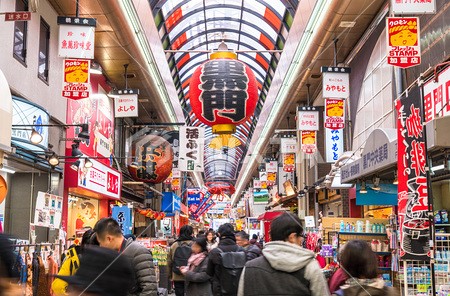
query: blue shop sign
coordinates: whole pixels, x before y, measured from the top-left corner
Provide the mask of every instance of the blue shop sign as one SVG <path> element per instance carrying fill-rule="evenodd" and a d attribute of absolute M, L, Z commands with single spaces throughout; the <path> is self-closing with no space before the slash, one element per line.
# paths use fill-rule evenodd
<path fill-rule="evenodd" d="M 181 198 L 172 192 L 165 192 L 163 193 L 162 206 L 162 211 L 166 212 L 167 213 L 174 213 L 177 211 L 179 212 L 181 209 Z"/>
<path fill-rule="evenodd" d="M 133 233 L 132 232 L 132 219 L 131 210 L 132 209 L 127 206 L 114 206 L 112 209 L 112 218 L 116 220 L 119 224 L 121 228 L 124 235 Z"/>

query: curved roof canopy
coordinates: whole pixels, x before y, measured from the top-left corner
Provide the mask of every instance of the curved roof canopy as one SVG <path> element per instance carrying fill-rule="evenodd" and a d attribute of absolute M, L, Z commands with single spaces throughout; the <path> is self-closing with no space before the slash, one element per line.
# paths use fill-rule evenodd
<path fill-rule="evenodd" d="M 215 136 L 208 126 L 206 130 L 205 173 L 205 182 L 224 181 L 234 184 L 241 166 L 241 161 L 244 157 L 270 86 L 298 5 L 298 0 L 186 0 L 182 1 L 166 0 L 154 1 L 150 0 L 155 20 L 166 55 L 179 98 L 189 125 L 203 126 L 192 111 L 189 100 L 189 79 L 197 67 L 209 58 L 208 51 L 215 50 L 224 41 L 230 50 L 237 51 L 238 59 L 246 63 L 254 71 L 259 91 L 259 100 L 254 115 L 245 123 L 237 127 L 237 131 L 234 135 L 242 144 L 233 148 L 214 149 L 209 145 Z"/>

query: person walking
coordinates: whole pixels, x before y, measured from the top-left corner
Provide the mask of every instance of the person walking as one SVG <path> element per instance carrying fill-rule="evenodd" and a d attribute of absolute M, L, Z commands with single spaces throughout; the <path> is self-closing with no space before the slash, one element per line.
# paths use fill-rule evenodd
<path fill-rule="evenodd" d="M 245 231 L 241 231 L 235 234 L 236 240 L 237 245 L 244 248 L 245 251 L 247 256 L 247 261 L 249 261 L 261 256 L 261 249 L 259 248 L 255 245 L 250 244 L 249 237 L 249 233 L 248 235 Z"/>
<path fill-rule="evenodd" d="M 92 229 L 87 229 L 84 233 L 81 241 L 80 246 L 76 246 L 72 247 L 67 250 L 64 262 L 63 262 L 59 271 L 57 274 L 59 276 L 70 276 L 74 275 L 80 266 L 80 260 L 84 251 L 87 246 L 92 244 L 91 237 L 94 232 Z M 55 278 L 51 284 L 51 288 L 54 294 L 58 296 L 63 295 L 68 295 L 67 290 L 68 283 L 59 278 Z"/>
<path fill-rule="evenodd" d="M 225 223 L 218 228 L 218 235 L 220 240 L 217 248 L 210 251 L 209 256 L 209 260 L 206 273 L 213 278 L 212 282 L 213 292 L 213 296 L 233 296 L 237 295 L 237 290 L 239 281 L 239 277 L 246 262 L 246 255 L 243 248 L 237 245 L 233 225 L 229 223 Z"/>
<path fill-rule="evenodd" d="M 168 256 L 168 265 L 169 271 L 171 275 L 171 279 L 174 283 L 175 291 L 176 296 L 185 296 L 185 279 L 184 275 L 180 272 L 180 267 L 186 266 L 192 252 L 191 248 L 193 237 L 193 227 L 188 225 L 181 226 L 179 237 L 172 245 L 170 248 Z"/>
<path fill-rule="evenodd" d="M 252 238 L 249 242 L 251 243 L 249 244 L 255 245 L 261 250 L 262 250 L 262 246 L 258 241 L 258 237 L 255 233 L 254 235 L 253 233 Z"/>
<path fill-rule="evenodd" d="M 157 296 L 158 285 L 156 278 L 156 273 L 151 252 L 146 248 L 133 240 L 133 238 L 125 239 L 123 235 L 120 227 L 117 221 L 110 217 L 100 219 L 95 225 L 94 230 L 98 244 L 102 247 L 114 250 L 128 257 L 131 261 L 135 276 L 134 283 L 129 291 L 128 295 L 151 296 Z"/>
<path fill-rule="evenodd" d="M 289 213 L 284 213 L 275 219 L 271 224 L 270 234 L 273 241 L 266 243 L 262 251 L 263 256 L 247 262 L 240 278 L 238 294 L 240 296 L 273 295 L 300 295 L 323 296 L 330 295 L 327 284 L 313 252 L 301 247 L 303 239 L 303 230 L 300 219 L 296 215 Z"/>
<path fill-rule="evenodd" d="M 400 295 L 398 291 L 391 287 L 386 287 L 383 279 L 378 276 L 378 263 L 376 255 L 366 241 L 360 240 L 351 240 L 346 243 L 344 248 L 340 254 L 340 262 L 341 268 L 348 276 L 348 278 L 343 286 L 338 290 L 333 293 L 333 296 L 364 296 L 368 295 L 377 296 L 396 296 Z"/>
<path fill-rule="evenodd" d="M 207 233 L 206 236 L 207 240 L 207 244 L 208 252 L 210 252 L 210 251 L 218 246 L 218 242 L 216 240 L 216 235 L 214 231 L 215 230 L 210 229 Z"/>
<path fill-rule="evenodd" d="M 9 237 L 4 234 L 0 233 L 0 296 L 19 295 L 23 295 L 21 287 L 17 283 L 19 279 L 19 273 L 14 271 L 15 260 L 16 256 L 13 251 L 14 249 Z"/>
<path fill-rule="evenodd" d="M 202 237 L 194 240 L 192 247 L 192 254 L 188 261 L 187 266 L 180 267 L 180 270 L 185 277 L 186 280 L 185 285 L 185 296 L 212 296 L 212 289 L 210 280 L 211 278 L 206 272 L 207 267 L 208 263 L 208 254 L 206 238 Z"/>

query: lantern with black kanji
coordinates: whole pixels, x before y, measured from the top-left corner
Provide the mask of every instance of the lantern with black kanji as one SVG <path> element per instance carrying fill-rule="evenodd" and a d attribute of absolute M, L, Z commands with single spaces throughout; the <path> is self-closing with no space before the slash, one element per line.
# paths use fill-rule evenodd
<path fill-rule="evenodd" d="M 233 134 L 236 130 L 236 126 L 245 123 L 254 113 L 258 99 L 258 89 L 256 79 L 252 70 L 244 63 L 238 60 L 236 54 L 228 51 L 220 51 L 212 54 L 209 60 L 198 67 L 194 72 L 190 80 L 190 103 L 193 111 L 198 119 L 205 124 L 213 127 L 213 133 L 222 134 Z"/>
<path fill-rule="evenodd" d="M 129 161 L 128 170 L 134 180 L 152 184 L 162 183 L 171 173 L 174 155 L 170 143 L 163 138 L 157 135 L 149 134 L 151 135 L 145 135 L 138 138 L 132 142 L 132 146 L 128 156 Z"/>

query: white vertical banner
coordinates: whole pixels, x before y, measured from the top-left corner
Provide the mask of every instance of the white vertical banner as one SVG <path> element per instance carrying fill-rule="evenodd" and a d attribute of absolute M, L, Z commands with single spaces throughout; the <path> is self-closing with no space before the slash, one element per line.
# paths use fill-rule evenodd
<path fill-rule="evenodd" d="M 77 18 L 60 16 L 58 17 L 59 33 L 58 56 L 65 58 L 94 59 L 95 28 L 96 24 L 96 20 L 92 18 Z"/>
<path fill-rule="evenodd" d="M 326 128 L 325 131 L 325 136 L 326 162 L 335 162 L 339 157 L 344 152 L 343 143 L 344 134 L 343 129 L 340 129 L 334 130 Z"/>
<path fill-rule="evenodd" d="M 205 128 L 201 127 L 192 127 L 184 126 L 180 128 L 180 139 L 179 162 L 179 170 L 187 172 L 204 172 L 204 157 L 205 135 Z"/>
<path fill-rule="evenodd" d="M 267 172 L 263 171 L 259 172 L 259 179 L 261 182 L 266 181 L 267 181 Z"/>
<path fill-rule="evenodd" d="M 266 172 L 271 173 L 276 173 L 278 169 L 278 162 L 276 161 L 271 161 L 267 162 L 265 166 L 266 166 Z"/>
<path fill-rule="evenodd" d="M 416 15 L 429 14 L 436 14 L 436 0 L 417 1 L 405 0 L 391 0 L 391 7 L 392 13 L 397 14 L 412 14 Z"/>
<path fill-rule="evenodd" d="M 297 151 L 297 138 L 293 137 L 295 138 L 281 138 L 281 153 L 296 153 Z"/>
<path fill-rule="evenodd" d="M 297 129 L 302 131 L 303 130 L 319 131 L 319 112 L 317 111 L 305 111 L 301 110 L 303 111 L 298 111 L 297 116 L 298 120 L 297 121 Z M 312 107 L 308 107 L 306 108 L 310 108 Z"/>

